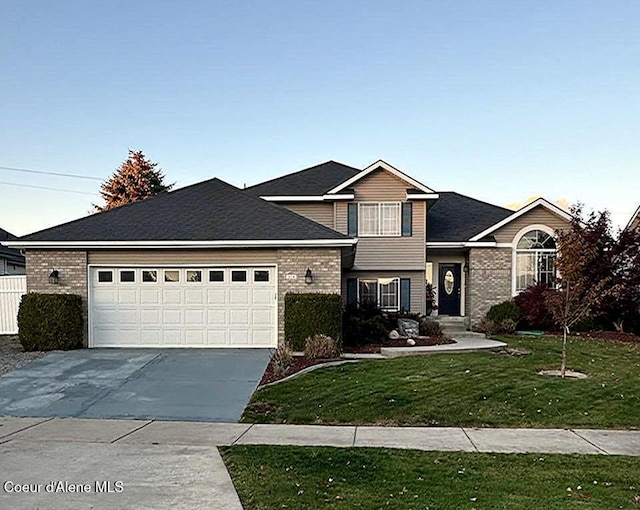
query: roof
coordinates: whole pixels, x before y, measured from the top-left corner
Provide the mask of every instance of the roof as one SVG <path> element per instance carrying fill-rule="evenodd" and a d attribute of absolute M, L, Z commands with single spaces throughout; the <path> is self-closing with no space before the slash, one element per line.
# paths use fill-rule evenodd
<path fill-rule="evenodd" d="M 624 230 L 627 230 L 636 227 L 640 227 L 640 207 L 638 207 L 634 213 L 626 226 Z"/>
<path fill-rule="evenodd" d="M 497 206 L 454 192 L 439 192 L 440 197 L 428 211 L 427 224 L 427 242 L 454 242 L 467 241 L 472 237 L 513 214 L 512 210 Z"/>
<path fill-rule="evenodd" d="M 0 245 L 0 257 L 8 260 L 12 263 L 18 265 L 25 265 L 25 260 L 24 256 L 20 252 L 20 250 L 7 247 L 1 244 Z M 17 239 L 14 235 L 1 228 L 0 229 L 0 242 L 10 240 Z"/>
<path fill-rule="evenodd" d="M 144 243 L 180 241 L 197 242 L 250 241 L 246 243 L 270 241 L 272 246 L 281 241 L 353 241 L 348 237 L 279 206 L 251 196 L 239 189 L 214 177 L 209 180 L 141 201 L 129 204 L 25 236 L 19 239 L 16 245 L 33 246 L 40 242 L 89 242 L 93 245 L 103 242 L 123 242 Z"/>
<path fill-rule="evenodd" d="M 245 192 L 254 196 L 320 196 L 358 174 L 361 170 L 333 161 L 330 161 L 314 166 L 258 184 L 245 189 Z"/>

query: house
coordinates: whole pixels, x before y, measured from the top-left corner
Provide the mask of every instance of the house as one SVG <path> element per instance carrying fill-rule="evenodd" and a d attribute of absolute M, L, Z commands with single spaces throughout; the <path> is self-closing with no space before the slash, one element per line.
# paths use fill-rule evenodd
<path fill-rule="evenodd" d="M 25 273 L 25 259 L 19 250 L 5 246 L 6 242 L 12 240 L 16 239 L 16 237 L 8 232 L 0 228 L 0 276 L 13 275 L 20 275 Z"/>
<path fill-rule="evenodd" d="M 480 320 L 492 304 L 509 298 L 534 281 L 550 281 L 554 274 L 555 230 L 567 227 L 570 214 L 541 198 L 515 212 L 453 192 L 438 192 L 381 160 L 362 170 L 331 161 L 241 190 L 215 179 L 38 232 L 11 242 L 14 247 L 26 250 L 28 291 L 72 292 L 83 296 L 87 318 L 87 341 L 89 347 L 273 347 L 283 339 L 284 296 L 290 292 L 341 293 L 346 304 L 374 300 L 382 309 L 426 312 L 426 283 L 433 283 L 441 315 L 463 317 L 469 327 Z"/>
<path fill-rule="evenodd" d="M 625 228 L 625 230 L 637 228 L 640 228 L 640 207 L 638 207 L 632 216 Z"/>

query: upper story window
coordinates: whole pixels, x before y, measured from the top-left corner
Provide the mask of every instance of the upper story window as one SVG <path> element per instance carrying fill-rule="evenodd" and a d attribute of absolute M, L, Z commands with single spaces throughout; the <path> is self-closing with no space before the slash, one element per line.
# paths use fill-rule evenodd
<path fill-rule="evenodd" d="M 394 202 L 392 203 L 362 203 L 358 204 L 358 236 L 401 236 L 401 206 L 400 202 Z"/>
<path fill-rule="evenodd" d="M 557 251 L 557 246 L 553 235 L 541 230 L 530 230 L 523 235 L 518 241 L 516 245 L 515 290 L 517 294 L 529 286 L 541 283 L 548 286 L 553 285 L 556 274 L 554 263 Z"/>

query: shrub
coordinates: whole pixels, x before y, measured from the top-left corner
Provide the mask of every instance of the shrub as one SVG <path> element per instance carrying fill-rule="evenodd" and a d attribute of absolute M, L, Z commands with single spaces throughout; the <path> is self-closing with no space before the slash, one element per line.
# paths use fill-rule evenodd
<path fill-rule="evenodd" d="M 354 345 L 373 343 L 379 343 L 385 340 L 390 331 L 387 325 L 387 321 L 383 316 L 382 312 L 374 306 L 370 305 L 364 305 L 360 307 L 353 305 L 349 305 L 345 311 L 343 321 L 343 331 L 345 344 Z"/>
<path fill-rule="evenodd" d="M 512 321 L 517 325 L 522 320 L 522 312 L 514 300 L 511 299 L 506 301 L 493 305 L 486 314 L 486 318 L 496 324 L 500 324 L 504 320 L 508 319 Z"/>
<path fill-rule="evenodd" d="M 444 336 L 441 324 L 433 320 L 429 320 L 425 318 L 422 318 L 419 323 L 420 331 L 420 335 L 425 336 L 439 338 Z"/>
<path fill-rule="evenodd" d="M 545 330 L 551 330 L 556 329 L 553 319 L 546 303 L 546 297 L 549 292 L 556 292 L 543 284 L 538 284 L 529 286 L 513 299 L 521 310 L 527 327 L 532 329 Z"/>
<path fill-rule="evenodd" d="M 302 294 L 288 293 L 285 297 L 285 310 L 284 317 L 285 339 L 294 350 L 303 350 L 305 345 L 305 339 L 317 334 L 322 334 L 333 337 L 339 344 L 342 338 L 342 299 L 340 295 L 316 293 Z"/>
<path fill-rule="evenodd" d="M 306 339 L 304 352 L 306 357 L 310 359 L 332 359 L 340 357 L 340 345 L 332 338 L 322 334 L 317 334 Z"/>
<path fill-rule="evenodd" d="M 19 338 L 21 344 L 25 351 L 33 351 L 68 350 L 83 347 L 83 330 L 82 299 L 80 295 L 28 293 L 22 297 L 18 314 Z"/>
<path fill-rule="evenodd" d="M 273 367 L 274 373 L 277 377 L 283 377 L 286 373 L 290 366 L 293 360 L 293 354 L 292 350 L 290 346 L 286 341 L 277 348 L 272 359 L 273 363 Z"/>
<path fill-rule="evenodd" d="M 481 320 L 476 328 L 479 331 L 486 334 L 488 336 L 492 336 L 500 334 L 511 334 L 515 332 L 517 325 L 512 319 L 504 319 L 498 322 L 492 320 L 485 317 Z"/>

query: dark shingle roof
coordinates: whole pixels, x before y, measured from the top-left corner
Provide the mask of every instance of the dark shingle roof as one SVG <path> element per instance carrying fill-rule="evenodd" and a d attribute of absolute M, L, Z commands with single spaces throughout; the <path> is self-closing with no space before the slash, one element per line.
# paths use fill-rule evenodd
<path fill-rule="evenodd" d="M 484 202 L 453 192 L 439 192 L 440 197 L 433 206 L 429 209 L 427 221 L 427 242 L 455 242 L 466 241 L 475 235 L 511 215 L 514 211 Z"/>
<path fill-rule="evenodd" d="M 0 257 L 6 259 L 15 264 L 20 265 L 25 265 L 25 258 L 21 254 L 19 250 L 7 247 L 0 244 Z M 0 229 L 0 242 L 15 239 L 17 238 L 14 235 L 1 228 Z"/>
<path fill-rule="evenodd" d="M 283 208 L 247 194 L 237 188 L 215 178 L 188 187 L 77 220 L 22 237 L 21 241 L 194 241 L 310 240 L 314 239 L 331 240 L 344 240 L 348 237 Z"/>
<path fill-rule="evenodd" d="M 254 196 L 320 196 L 357 174 L 361 170 L 333 161 L 329 161 L 324 163 L 255 185 L 248 188 L 244 191 Z"/>

